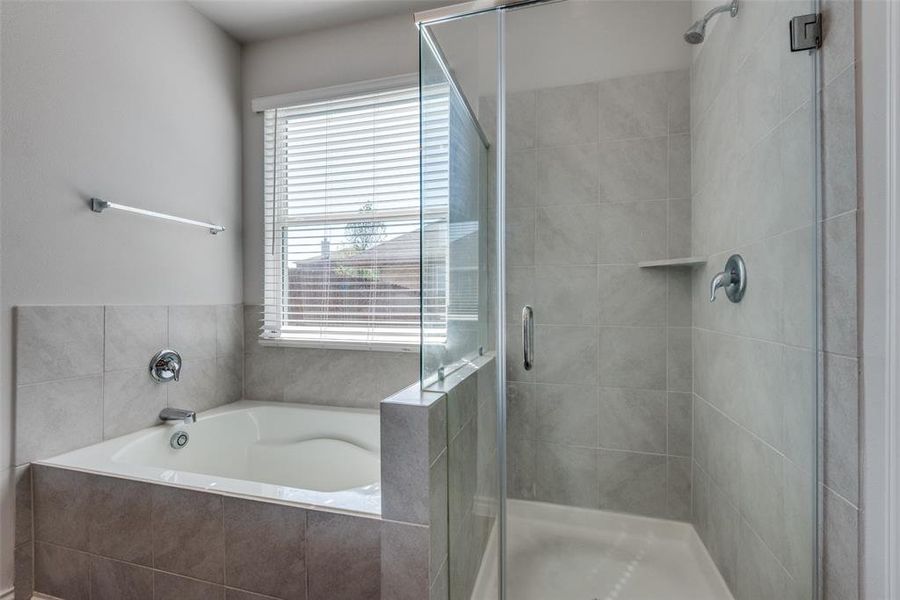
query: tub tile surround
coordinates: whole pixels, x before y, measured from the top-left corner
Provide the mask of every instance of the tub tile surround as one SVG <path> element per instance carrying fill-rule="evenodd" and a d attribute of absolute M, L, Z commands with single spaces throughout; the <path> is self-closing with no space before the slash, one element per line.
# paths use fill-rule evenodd
<path fill-rule="evenodd" d="M 372 517 L 355 516 L 249 500 L 86 473 L 42 465 L 33 465 L 35 505 L 35 590 L 68 600 L 82 598 L 206 598 L 252 594 L 283 600 L 314 598 L 380 598 L 382 535 L 390 539 L 391 552 L 401 552 L 410 546 L 404 535 L 394 542 L 393 528 L 404 526 Z M 106 591 L 128 591 L 128 596 L 105 595 Z M 116 524 L 108 522 L 111 515 L 117 518 Z"/>
<path fill-rule="evenodd" d="M 509 488 L 511 497 L 688 520 L 690 516 L 690 487 L 692 358 L 690 269 L 639 269 L 637 262 L 689 255 L 691 225 L 690 74 L 685 70 L 626 77 L 575 86 L 519 92 L 509 96 L 508 124 L 510 148 L 507 167 L 508 237 L 507 311 L 508 323 Z M 513 321 L 525 303 L 535 307 L 535 343 L 541 355 L 532 372 L 521 370 L 519 325 Z"/>
<path fill-rule="evenodd" d="M 168 405 L 203 410 L 240 399 L 242 386 L 242 307 L 238 305 L 190 307 L 144 306 L 22 306 L 16 308 L 16 421 L 15 474 L 16 510 L 15 570 L 17 597 L 26 597 L 38 579 L 53 587 L 51 574 L 31 570 L 34 557 L 60 557 L 54 548 L 36 548 L 33 541 L 47 535 L 46 530 L 33 531 L 32 472 L 28 463 L 155 425 L 160 410 Z M 42 526 L 51 527 L 67 544 L 83 546 L 87 551 L 138 564 L 149 564 L 150 548 L 140 544 L 144 538 L 132 527 L 144 520 L 149 525 L 148 496 L 143 496 L 134 482 L 127 483 L 117 494 L 109 495 L 99 483 L 96 494 L 67 496 L 52 486 L 41 502 L 58 505 L 64 515 L 70 504 L 77 507 L 98 506 L 115 521 L 88 526 L 42 521 Z M 160 385 L 150 380 L 147 370 L 153 354 L 170 345 L 181 351 L 184 363 L 181 382 Z M 97 535 L 96 530 L 113 526 L 135 536 L 116 548 L 101 545 L 112 539 Z M 128 573 L 110 568 L 98 573 L 97 585 L 107 586 Z M 190 355 L 174 343 L 187 337 L 199 339 Z M 175 334 L 182 327 L 187 334 Z"/>
<path fill-rule="evenodd" d="M 240 305 L 214 306 L 22 306 L 16 308 L 16 464 L 21 465 L 154 425 L 160 409 L 168 405 L 203 411 L 242 397 L 241 328 L 236 325 L 242 317 Z M 181 352 L 185 367 L 180 381 L 163 385 L 152 382 L 147 371 L 151 356 L 167 346 Z"/>
<path fill-rule="evenodd" d="M 429 598 L 433 600 L 468 599 L 471 594 L 490 534 L 495 524 L 499 490 L 496 485 L 497 462 L 496 425 L 495 361 L 490 353 L 462 367 L 423 392 L 414 385 L 382 402 L 382 479 L 383 517 L 428 524 L 429 560 L 427 582 L 414 579 L 408 583 L 419 593 L 406 596 L 390 595 L 382 588 L 382 598 Z"/>
<path fill-rule="evenodd" d="M 125 589 L 134 598 L 339 599 L 443 600 L 468 597 L 496 514 L 496 447 L 491 436 L 478 436 L 478 429 L 492 433 L 496 430 L 493 358 L 488 357 L 451 375 L 439 391 L 421 392 L 416 385 L 382 402 L 382 517 L 263 502 L 37 464 L 21 471 L 20 520 L 34 523 L 33 539 L 19 544 L 21 590 L 33 588 L 27 577 L 34 572 L 34 590 L 67 599 L 118 597 Z M 20 532 L 24 538 L 30 530 L 23 525 Z"/>
<path fill-rule="evenodd" d="M 260 344 L 259 337 L 263 307 L 258 305 L 245 305 L 243 318 L 245 379 L 244 384 L 244 397 L 249 400 L 293 402 L 376 409 L 382 400 L 419 380 L 419 353 L 412 352 L 369 351 L 265 346 Z"/>
<path fill-rule="evenodd" d="M 811 70 L 808 55 L 787 53 L 778 24 L 789 17 L 790 3 L 750 2 L 744 18 L 721 21 L 696 50 L 692 69 L 693 153 L 693 254 L 711 256 L 705 267 L 696 270 L 693 283 L 693 523 L 737 600 L 764 597 L 811 597 L 813 565 L 809 550 L 815 527 L 819 527 L 822 567 L 820 583 L 824 598 L 857 599 L 858 399 L 856 304 L 856 197 L 853 70 L 851 3 L 839 0 L 822 3 L 827 32 L 823 49 L 823 196 L 819 216 L 822 286 L 820 293 L 822 323 L 816 324 L 808 312 L 814 289 L 816 233 L 811 202 L 801 206 L 795 199 L 811 197 L 813 160 L 809 147 Z M 735 250 L 744 256 L 753 282 L 740 306 L 704 300 L 709 280 Z M 817 360 L 823 375 L 819 405 L 823 427 L 818 433 L 820 470 L 814 468 L 816 372 Z M 817 486 L 821 513 L 818 526 L 809 513 Z M 816 348 L 816 325 L 823 345 Z M 736 111 L 735 103 L 753 101 Z M 718 383 L 730 381 L 728 391 Z"/>

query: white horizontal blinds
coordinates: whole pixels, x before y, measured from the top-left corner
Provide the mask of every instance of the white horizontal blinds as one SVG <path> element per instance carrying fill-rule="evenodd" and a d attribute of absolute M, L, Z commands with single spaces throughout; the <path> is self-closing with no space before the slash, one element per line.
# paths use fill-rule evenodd
<path fill-rule="evenodd" d="M 423 227 L 422 246 L 422 324 L 424 343 L 442 345 L 446 342 L 447 326 L 449 275 L 448 271 L 450 191 L 450 85 L 445 81 L 423 85 L 421 95 L 422 153 L 422 223 Z"/>
<path fill-rule="evenodd" d="M 264 336 L 307 341 L 413 345 L 419 342 L 419 229 L 419 100 L 417 87 L 404 87 L 265 111 L 265 193 L 266 247 Z"/>

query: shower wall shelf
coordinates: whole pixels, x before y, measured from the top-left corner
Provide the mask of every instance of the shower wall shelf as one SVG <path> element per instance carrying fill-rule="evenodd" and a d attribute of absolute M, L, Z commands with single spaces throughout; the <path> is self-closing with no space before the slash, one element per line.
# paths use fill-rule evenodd
<path fill-rule="evenodd" d="M 215 224 L 176 216 L 149 210 L 128 206 L 106 201 L 98 198 L 91 198 L 90 203 L 90 208 L 93 212 L 100 213 L 107 209 L 111 209 L 162 219 L 205 228 L 209 233 L 214 235 L 227 230 L 224 226 Z"/>
<path fill-rule="evenodd" d="M 694 267 L 704 265 L 707 261 L 707 259 L 703 257 L 695 256 L 691 257 L 671 258 L 658 260 L 638 262 L 638 267 L 643 268 L 685 267 Z"/>

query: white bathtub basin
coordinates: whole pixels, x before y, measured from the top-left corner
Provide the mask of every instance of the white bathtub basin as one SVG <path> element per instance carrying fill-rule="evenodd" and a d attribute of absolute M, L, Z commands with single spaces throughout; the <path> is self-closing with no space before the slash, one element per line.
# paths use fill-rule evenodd
<path fill-rule="evenodd" d="M 38 462 L 44 464 L 183 487 L 217 491 L 232 495 L 380 514 L 380 447 L 379 414 L 377 410 L 349 409 L 296 404 L 241 401 L 199 414 L 197 423 L 160 425 Z M 190 436 L 187 446 L 174 450 L 168 442 L 175 431 L 184 431 Z"/>

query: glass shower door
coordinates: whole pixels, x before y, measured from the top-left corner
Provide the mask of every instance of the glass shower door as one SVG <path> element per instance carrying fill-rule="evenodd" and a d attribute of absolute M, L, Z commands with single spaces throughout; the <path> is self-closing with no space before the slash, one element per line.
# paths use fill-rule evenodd
<path fill-rule="evenodd" d="M 500 156 L 504 156 L 506 350 L 506 598 L 518 600 L 549 598 L 807 598 L 813 598 L 815 544 L 816 318 L 816 239 L 814 55 L 790 52 L 786 23 L 791 15 L 814 11 L 812 4 L 760 0 L 729 4 L 702 21 L 713 4 L 706 2 L 595 2 L 573 0 L 504 8 L 501 68 L 505 87 Z M 522 310 L 533 310 L 534 362 L 528 369 L 523 354 Z"/>
<path fill-rule="evenodd" d="M 470 5 L 421 23 L 423 124 L 427 115 L 428 85 L 444 86 L 480 131 L 487 163 L 484 211 L 459 213 L 485 233 L 478 257 L 480 342 L 454 345 L 445 298 L 460 281 L 441 273 L 457 263 L 442 257 L 451 226 L 435 227 L 436 277 L 423 272 L 423 297 L 443 285 L 449 292 L 424 309 L 433 347 L 423 352 L 423 377 L 439 390 L 489 355 L 497 378 L 494 394 L 477 406 L 496 406 L 497 435 L 487 418 L 462 439 L 451 425 L 447 439 L 464 440 L 448 470 L 448 585 L 444 599 L 697 599 L 815 598 L 816 559 L 818 240 L 816 54 L 790 51 L 786 24 L 792 15 L 817 11 L 813 1 L 742 0 L 717 6 L 707 1 L 570 1 Z M 423 185 L 431 164 L 454 165 L 454 146 L 477 148 L 464 126 L 440 144 L 428 145 L 423 127 Z M 476 197 L 448 167 L 447 192 L 437 204 L 449 207 Z M 533 363 L 526 366 L 525 341 L 533 337 Z M 497 472 L 494 488 L 483 479 Z M 448 416 L 457 411 L 451 392 Z"/>

